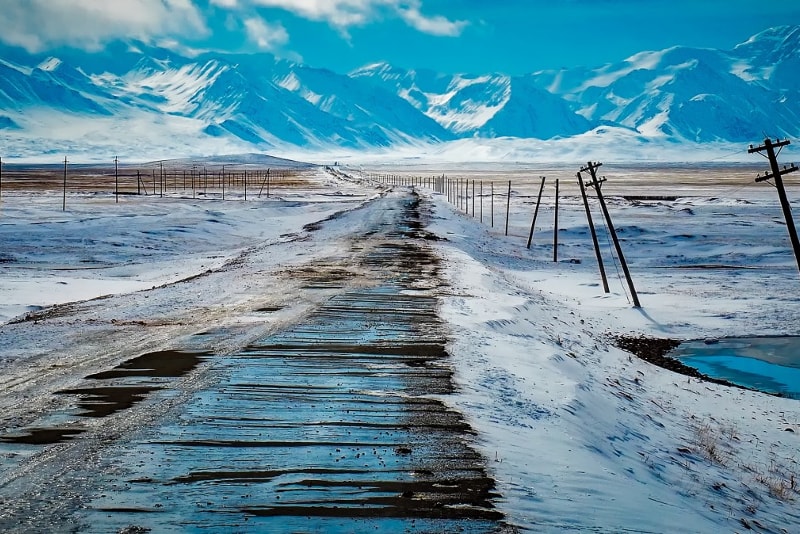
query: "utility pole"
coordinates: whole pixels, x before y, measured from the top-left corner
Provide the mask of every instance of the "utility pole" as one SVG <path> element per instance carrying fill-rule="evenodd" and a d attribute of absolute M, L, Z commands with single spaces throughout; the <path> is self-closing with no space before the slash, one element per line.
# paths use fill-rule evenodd
<path fill-rule="evenodd" d="M 505 236 L 508 236 L 509 218 L 510 207 L 511 191 L 511 179 L 508 182 L 507 205 L 505 223 Z"/>
<path fill-rule="evenodd" d="M 546 177 L 542 176 L 541 179 L 541 183 L 536 205 L 527 242 L 526 248 L 530 249 L 535 226 L 537 218 L 543 191 L 545 185 Z"/>
<path fill-rule="evenodd" d="M 555 201 L 554 222 L 553 245 L 553 261 L 557 263 L 558 259 L 558 220 L 559 198 L 559 179 L 557 178 L 555 182 Z"/>
<path fill-rule="evenodd" d="M 2 157 L 0 157 L 0 199 L 2 199 Z"/>
<path fill-rule="evenodd" d="M 62 209 L 62 211 L 65 211 L 66 203 L 66 194 L 67 172 L 67 165 L 68 161 L 66 157 L 65 156 L 64 162 L 63 185 Z"/>
<path fill-rule="evenodd" d="M 614 227 L 601 190 L 602 183 L 606 181 L 606 178 L 598 179 L 595 171 L 603 164 L 588 162 L 587 166 L 578 172 L 589 172 L 593 181 L 585 185 L 594 187 L 604 215 L 607 225 L 610 234 L 630 290 L 634 306 L 638 308 L 641 307 L 631 276 L 626 262 Z"/>
<path fill-rule="evenodd" d="M 583 200 L 591 235 L 598 264 L 602 280 L 604 290 L 605 294 L 610 292 L 604 267 L 602 256 L 600 250 L 595 228 L 593 222 L 584 185 L 580 172 L 577 175 L 578 182 Z"/>
<path fill-rule="evenodd" d="M 118 197 L 119 193 L 118 184 L 118 158 L 116 155 L 114 160 L 115 164 L 115 203 L 118 203 Z"/>
<path fill-rule="evenodd" d="M 785 190 L 782 179 L 782 175 L 797 171 L 798 167 L 793 164 L 789 167 L 779 168 L 775 148 L 781 149 L 785 146 L 791 144 L 788 139 L 782 141 L 778 140 L 774 143 L 768 138 L 764 140 L 764 145 L 757 147 L 750 146 L 748 153 L 760 152 L 763 150 L 767 150 L 767 158 L 769 159 L 771 170 L 763 176 L 759 176 L 754 180 L 758 182 L 770 180 L 774 180 L 774 184 L 778 192 L 780 202 L 786 223 L 798 267 L 800 270 L 800 241 L 795 227 L 790 205 Z"/>

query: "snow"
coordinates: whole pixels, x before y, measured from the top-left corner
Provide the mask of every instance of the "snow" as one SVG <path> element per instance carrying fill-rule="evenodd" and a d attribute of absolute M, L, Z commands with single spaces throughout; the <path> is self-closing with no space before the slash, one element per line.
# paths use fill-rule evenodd
<path fill-rule="evenodd" d="M 483 450 L 501 479 L 499 490 L 513 514 L 535 530 L 668 531 L 718 532 L 740 528 L 739 518 L 766 520 L 777 526 L 797 525 L 799 519 L 788 504 L 771 500 L 755 482 L 756 473 L 739 472 L 736 463 L 767 471 L 771 460 L 796 471 L 796 436 L 783 431 L 788 426 L 797 432 L 800 409 L 796 402 L 687 380 L 629 357 L 609 344 L 606 334 L 642 333 L 660 337 L 689 338 L 768 332 L 795 333 L 800 307 L 795 297 L 782 297 L 782 285 L 799 288 L 790 253 L 784 249 L 780 255 L 781 279 L 764 279 L 763 271 L 736 272 L 736 284 L 726 285 L 726 271 L 686 276 L 663 268 L 673 263 L 702 263 L 708 251 L 682 243 L 680 259 L 664 259 L 655 248 L 636 255 L 649 238 L 627 238 L 624 247 L 629 252 L 644 309 L 631 309 L 619 283 L 610 295 L 602 295 L 589 248 L 567 250 L 584 261 L 580 265 L 546 262 L 547 249 L 528 255 L 523 248 L 524 227 L 512 224 L 513 241 L 488 230 L 476 230 L 473 219 L 444 218 L 433 226 L 450 241 L 442 246 L 449 260 L 447 272 L 453 295 L 445 301 L 443 312 L 455 331 L 452 349 L 463 390 L 455 405 L 470 414 L 484 433 Z M 723 441 L 722 428 L 733 428 L 739 437 L 721 467 L 701 460 L 697 434 L 708 423 Z M 651 212 L 649 221 L 669 233 L 681 232 L 679 208 L 670 217 L 662 207 L 628 207 L 616 203 L 611 209 L 623 229 L 636 222 L 635 211 Z M 693 224 L 694 231 L 714 223 L 711 211 Z M 578 221 L 577 205 L 571 207 L 573 219 L 562 227 L 571 233 Z M 730 241 L 723 255 L 745 246 L 727 232 Z M 669 247 L 679 236 L 657 241 L 660 249 Z M 759 511 L 750 517 L 747 499 L 752 499 Z M 722 495 L 712 488 L 717 481 L 727 485 Z M 694 207 L 707 201 L 687 199 Z M 689 459 L 677 451 L 691 449 Z M 773 307 L 784 310 L 772 318 Z M 643 264 L 648 260 L 654 264 L 649 270 Z M 749 251 L 757 259 L 760 250 Z"/>
<path fill-rule="evenodd" d="M 346 75 L 284 61 L 267 54 L 247 56 L 211 52 L 185 55 L 139 43 L 139 54 L 132 54 L 130 43 L 114 43 L 96 53 L 70 54 L 55 58 L 0 51 L 0 70 L 0 112 L 18 126 L 10 136 L 3 132 L 4 158 L 24 158 L 42 152 L 43 145 L 55 153 L 78 149 L 80 158 L 107 158 L 93 153 L 104 149 L 112 154 L 157 151 L 166 139 L 172 156 L 210 154 L 217 141 L 225 140 L 216 153 L 280 148 L 315 151 L 344 147 L 378 152 L 387 147 L 401 149 L 421 142 L 487 140 L 479 151 L 493 151 L 492 140 L 519 137 L 520 142 L 571 137 L 575 143 L 597 134 L 599 128 L 633 128 L 645 140 L 754 142 L 765 133 L 781 137 L 798 135 L 796 100 L 787 97 L 798 84 L 796 62 L 800 31 L 794 26 L 767 31 L 730 51 L 678 47 L 636 54 L 618 63 L 511 77 L 497 73 L 445 74 L 373 64 Z M 146 125 L 153 137 L 134 136 L 135 147 L 122 132 Z M 190 135 L 184 140 L 177 134 L 174 117 Z M 64 142 L 70 136 L 92 144 Z M 614 147 L 616 136 L 610 135 L 605 146 Z M 705 92 L 718 98 L 692 99 Z M 88 128 L 93 134 L 87 139 L 81 136 Z M 63 123 L 51 131 L 50 122 Z"/>
<path fill-rule="evenodd" d="M 451 331 L 448 347 L 458 384 L 457 394 L 441 398 L 466 414 L 498 485 L 498 506 L 510 523 L 531 531 L 721 532 L 753 528 L 794 531 L 800 528 L 796 489 L 780 485 L 798 474 L 799 401 L 701 382 L 652 366 L 613 346 L 611 336 L 636 334 L 683 339 L 737 335 L 798 334 L 800 284 L 773 189 L 752 183 L 752 167 L 665 166 L 603 167 L 609 179 L 604 190 L 644 307 L 632 308 L 610 257 L 606 257 L 612 292 L 603 294 L 571 165 L 541 169 L 489 163 L 479 169 L 418 160 L 415 166 L 400 166 L 395 161 L 350 172 L 356 180 L 369 172 L 438 175 L 494 182 L 497 195 L 510 179 L 514 190 L 508 237 L 503 232 L 500 200 L 495 205 L 495 227 L 488 225 L 488 204 L 484 206 L 484 220 L 458 212 L 442 195 L 420 190 L 434 210 L 428 230 L 445 239 L 431 244 L 444 261 L 442 273 L 448 285 L 441 302 L 441 315 Z M 70 197 L 64 214 L 52 195 L 3 194 L 0 223 L 2 253 L 16 260 L 0 262 L 0 319 L 6 321 L 22 311 L 174 282 L 236 260 L 245 250 L 266 248 L 263 269 L 302 265 L 359 228 L 353 221 L 373 218 L 375 187 L 312 171 L 314 186 L 274 199 L 246 203 L 147 198 L 122 199 Z M 524 247 L 539 174 L 549 175 L 532 249 Z M 561 178 L 560 262 L 552 262 L 553 177 Z M 315 243 L 302 244 L 302 225 L 359 207 L 358 216 L 322 223 Z M 1 366 L 30 356 L 6 338 Z M 678 196 L 676 201 L 625 201 L 623 194 Z M 796 206 L 800 191 L 794 186 L 788 191 Z M 594 201 L 595 223 L 602 229 Z"/>
<path fill-rule="evenodd" d="M 44 71 L 54 71 L 58 69 L 62 62 L 59 58 L 54 57 L 50 57 L 38 65 L 38 68 Z"/>

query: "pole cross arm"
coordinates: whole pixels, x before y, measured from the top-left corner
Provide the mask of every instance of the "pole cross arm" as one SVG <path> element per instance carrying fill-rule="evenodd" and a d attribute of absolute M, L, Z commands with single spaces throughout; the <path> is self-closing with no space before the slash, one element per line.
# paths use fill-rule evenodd
<path fill-rule="evenodd" d="M 791 166 L 780 170 L 778 175 L 782 176 L 798 170 L 798 167 L 793 164 Z M 764 176 L 760 176 L 755 179 L 755 182 L 761 182 L 776 178 L 771 172 L 767 172 Z"/>
<path fill-rule="evenodd" d="M 764 145 L 757 147 L 749 146 L 748 153 L 750 154 L 764 150 L 769 146 L 773 148 L 777 148 L 785 146 L 790 144 L 790 140 L 786 139 L 782 141 L 771 142 L 769 139 L 766 139 Z"/>
<path fill-rule="evenodd" d="M 585 172 L 593 170 L 595 170 L 604 164 L 600 162 L 593 163 L 589 162 L 586 167 L 581 168 L 579 172 Z"/>
<path fill-rule="evenodd" d="M 594 181 L 589 181 L 585 182 L 586 187 L 587 186 L 598 186 L 607 181 L 608 180 L 605 177 L 601 178 L 592 180 Z"/>

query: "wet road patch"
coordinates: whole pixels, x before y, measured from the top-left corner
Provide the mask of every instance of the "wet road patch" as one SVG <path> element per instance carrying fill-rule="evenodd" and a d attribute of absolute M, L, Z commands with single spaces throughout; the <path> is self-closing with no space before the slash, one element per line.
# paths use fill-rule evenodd
<path fill-rule="evenodd" d="M 69 421 L 63 426 L 50 426 L 37 425 L 19 432 L 0 435 L 0 443 L 9 443 L 35 445 L 43 445 L 57 443 L 71 439 L 85 431 L 78 421 L 80 417 L 102 418 L 130 408 L 154 392 L 168 387 L 170 378 L 180 377 L 192 371 L 210 353 L 172 350 L 147 353 L 123 362 L 110 370 L 88 375 L 86 386 L 57 391 L 56 395 L 74 397 L 74 403 L 59 414 L 52 414 L 48 417 Z"/>
<path fill-rule="evenodd" d="M 436 313 L 437 259 L 401 220 L 380 227 L 357 245 L 360 269 L 368 270 L 378 283 L 350 289 L 344 286 L 351 270 L 328 266 L 319 273 L 299 271 L 312 288 L 343 289 L 301 322 L 280 333 L 259 339 L 235 354 L 219 357 L 210 362 L 219 381 L 187 402 L 173 418 L 116 453 L 101 493 L 89 504 L 83 520 L 89 531 L 112 531 L 131 524 L 162 531 L 206 530 L 215 531 L 248 530 L 270 532 L 493 532 L 502 528 L 502 514 L 494 508 L 494 481 L 488 476 L 484 458 L 471 445 L 474 435 L 464 418 L 437 398 L 451 393 L 454 387 L 443 326 Z M 408 200 L 395 214 L 419 216 L 416 203 Z"/>

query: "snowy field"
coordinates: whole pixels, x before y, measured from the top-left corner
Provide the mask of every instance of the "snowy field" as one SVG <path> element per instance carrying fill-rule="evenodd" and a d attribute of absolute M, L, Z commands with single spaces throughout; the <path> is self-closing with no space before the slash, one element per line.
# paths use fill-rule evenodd
<path fill-rule="evenodd" d="M 205 316 L 242 325 L 258 319 L 241 313 L 238 306 L 257 292 L 269 292 L 271 299 L 294 303 L 275 321 L 289 324 L 316 303 L 295 298 L 292 285 L 274 276 L 329 255 L 350 229 L 321 222 L 312 241 L 305 226 L 357 208 L 368 219 L 372 200 L 388 187 L 365 177 L 381 174 L 408 176 L 445 175 L 483 188 L 483 197 L 467 203 L 468 213 L 426 187 L 417 190 L 434 208 L 428 230 L 443 239 L 432 244 L 445 263 L 441 313 L 450 330 L 449 350 L 458 381 L 458 393 L 442 399 L 464 413 L 478 433 L 479 444 L 498 482 L 499 508 L 513 525 L 531 531 L 721 532 L 736 531 L 795 532 L 799 530 L 800 408 L 798 401 L 689 379 L 640 360 L 614 346 L 615 335 L 640 335 L 687 340 L 729 336 L 800 335 L 800 281 L 774 188 L 752 182 L 759 167 L 601 167 L 600 174 L 608 177 L 604 191 L 643 308 L 632 307 L 594 200 L 591 204 L 612 292 L 603 292 L 573 167 L 505 169 L 498 165 L 480 169 L 360 167 L 347 169 L 350 180 L 321 170 L 306 171 L 306 183 L 263 199 L 211 200 L 125 196 L 117 205 L 110 194 L 70 194 L 64 213 L 59 192 L 4 192 L 0 204 L 0 363 L 5 383 L 0 398 L 6 426 L 31 418 L 24 410 L 45 410 L 48 372 L 61 384 L 93 365 L 107 366 L 115 358 L 87 363 L 100 349 L 103 330 L 117 327 L 115 344 L 156 347 L 186 330 L 188 320 L 202 322 Z M 147 337 L 135 329 L 134 307 L 92 308 L 95 314 L 75 324 L 37 322 L 37 318 L 58 317 L 63 305 L 110 295 L 124 297 L 155 318 Z M 525 248 L 541 175 L 548 176 L 530 250 Z M 558 261 L 553 262 L 554 180 L 560 179 Z M 251 279 L 226 278 L 227 267 L 253 263 Z M 182 288 L 177 282 L 199 276 L 208 278 L 202 292 Z M 504 234 L 507 181 L 512 182 L 508 235 Z M 796 216 L 800 208 L 800 188 L 788 187 Z M 409 188 L 396 185 L 394 194 L 404 194 Z M 247 340 L 231 338 L 228 349 Z"/>

